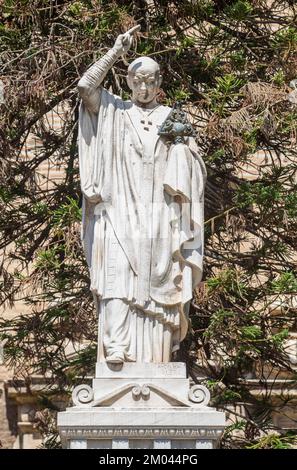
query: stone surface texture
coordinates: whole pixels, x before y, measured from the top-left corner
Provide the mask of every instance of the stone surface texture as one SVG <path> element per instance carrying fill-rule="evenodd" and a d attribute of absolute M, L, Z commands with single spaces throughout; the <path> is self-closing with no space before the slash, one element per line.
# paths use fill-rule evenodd
<path fill-rule="evenodd" d="M 68 448 L 175 448 L 184 449 L 213 448 L 217 446 L 225 426 L 225 414 L 208 407 L 209 393 L 205 387 L 197 385 L 199 393 L 194 391 L 192 397 L 189 381 L 186 377 L 185 365 L 181 363 L 157 364 L 143 364 L 133 364 L 125 363 L 118 369 L 110 365 L 99 363 L 96 369 L 102 376 L 93 378 L 93 387 L 86 385 L 78 386 L 73 392 L 73 401 L 76 405 L 58 414 L 58 425 L 63 447 Z"/>

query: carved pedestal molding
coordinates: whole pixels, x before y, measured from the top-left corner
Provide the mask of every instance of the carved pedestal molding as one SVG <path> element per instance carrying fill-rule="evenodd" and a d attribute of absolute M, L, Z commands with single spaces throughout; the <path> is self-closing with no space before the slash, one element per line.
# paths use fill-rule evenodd
<path fill-rule="evenodd" d="M 225 415 L 207 406 L 210 399 L 209 391 L 202 385 L 194 385 L 190 388 L 184 364 L 180 363 L 164 364 L 136 364 L 125 364 L 120 368 L 116 366 L 96 365 L 97 376 L 93 380 L 93 387 L 83 384 L 74 388 L 72 395 L 73 407 L 69 408 L 64 412 L 58 414 L 58 425 L 63 447 L 76 449 L 87 448 L 215 448 L 224 430 L 225 422 Z"/>
<path fill-rule="evenodd" d="M 76 387 L 75 387 L 72 393 L 72 400 L 74 405 L 77 406 L 85 406 L 87 407 L 92 406 L 94 395 L 93 390 L 90 386 L 85 384 L 82 384 Z"/>

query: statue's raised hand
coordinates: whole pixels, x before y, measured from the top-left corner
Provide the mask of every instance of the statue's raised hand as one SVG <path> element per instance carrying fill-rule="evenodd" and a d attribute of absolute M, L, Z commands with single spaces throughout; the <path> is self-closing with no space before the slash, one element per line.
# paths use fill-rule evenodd
<path fill-rule="evenodd" d="M 124 34 L 120 34 L 117 38 L 114 45 L 114 49 L 116 49 L 119 54 L 120 55 L 125 54 L 130 48 L 132 44 L 133 37 L 133 33 L 140 30 L 141 26 L 140 25 L 136 25 L 130 29 Z"/>

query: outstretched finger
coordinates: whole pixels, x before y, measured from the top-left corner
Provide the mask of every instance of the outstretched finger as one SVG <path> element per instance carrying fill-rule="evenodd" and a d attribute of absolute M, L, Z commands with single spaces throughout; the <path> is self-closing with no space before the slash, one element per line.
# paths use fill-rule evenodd
<path fill-rule="evenodd" d="M 138 25 L 134 26 L 128 30 L 125 34 L 127 34 L 131 35 L 135 32 L 140 30 L 141 29 L 141 25 Z"/>

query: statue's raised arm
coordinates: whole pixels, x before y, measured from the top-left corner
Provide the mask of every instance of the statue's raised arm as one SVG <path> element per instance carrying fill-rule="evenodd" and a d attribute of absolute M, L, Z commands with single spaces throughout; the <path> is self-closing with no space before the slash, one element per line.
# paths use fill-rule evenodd
<path fill-rule="evenodd" d="M 94 112 L 98 112 L 98 107 L 100 91 L 98 90 L 105 77 L 118 58 L 129 50 L 132 44 L 134 32 L 139 31 L 141 25 L 136 25 L 130 29 L 125 33 L 118 36 L 113 47 L 101 58 L 96 63 L 91 66 L 78 82 L 78 90 L 81 97 L 87 107 Z"/>

